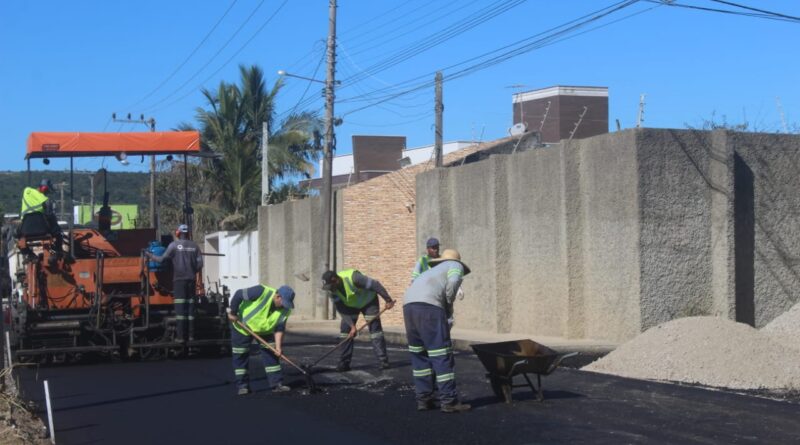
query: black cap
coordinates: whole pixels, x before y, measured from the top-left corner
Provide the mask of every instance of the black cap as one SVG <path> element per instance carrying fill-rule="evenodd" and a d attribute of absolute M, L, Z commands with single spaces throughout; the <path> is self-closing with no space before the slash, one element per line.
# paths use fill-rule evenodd
<path fill-rule="evenodd" d="M 329 291 L 333 289 L 334 279 L 337 275 L 334 271 L 329 270 L 324 272 L 322 276 L 322 283 L 323 281 L 322 289 Z"/>
<path fill-rule="evenodd" d="M 431 248 L 435 247 L 439 247 L 439 240 L 436 238 L 432 238 L 434 237 L 427 239 L 426 247 Z"/>

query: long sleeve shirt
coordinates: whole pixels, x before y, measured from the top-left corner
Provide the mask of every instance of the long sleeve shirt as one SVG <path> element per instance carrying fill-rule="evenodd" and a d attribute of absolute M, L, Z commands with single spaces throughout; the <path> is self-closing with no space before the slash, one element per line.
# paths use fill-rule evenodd
<path fill-rule="evenodd" d="M 244 289 L 237 290 L 231 298 L 229 303 L 229 307 L 232 314 L 238 315 L 240 306 L 243 301 L 252 301 L 258 299 L 263 292 L 264 288 L 261 284 Z M 281 319 L 276 327 L 274 332 L 284 332 L 287 318 L 281 318 Z M 272 304 L 274 305 L 274 300 Z"/>
<path fill-rule="evenodd" d="M 444 261 L 425 272 L 424 272 L 415 280 L 407 290 L 404 296 L 404 304 L 417 303 L 421 303 L 430 304 L 444 309 L 450 317 L 453 311 L 453 304 L 456 298 L 457 293 L 463 280 L 464 272 L 463 266 L 457 261 Z"/>
<path fill-rule="evenodd" d="M 392 301 L 392 299 L 385 287 L 377 280 L 369 277 L 357 271 L 355 271 L 352 277 L 353 285 L 358 288 L 370 290 L 381 296 L 386 302 Z M 342 312 L 342 310 L 347 310 L 347 306 L 337 297 L 335 291 L 328 294 L 332 299 L 337 310 L 337 311 Z M 341 283 L 338 291 L 344 294 L 344 284 Z"/>
<path fill-rule="evenodd" d="M 168 258 L 172 260 L 173 274 L 173 280 L 196 280 L 196 274 L 203 268 L 203 260 L 202 253 L 197 244 L 190 240 L 184 240 L 181 239 L 173 241 L 169 245 L 162 256 L 152 255 L 151 258 L 159 263 Z"/>

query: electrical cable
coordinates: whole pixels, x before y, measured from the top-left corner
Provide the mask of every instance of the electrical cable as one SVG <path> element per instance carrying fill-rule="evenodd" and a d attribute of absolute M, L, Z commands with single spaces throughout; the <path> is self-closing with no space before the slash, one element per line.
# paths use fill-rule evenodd
<path fill-rule="evenodd" d="M 246 19 L 237 29 L 233 34 L 212 56 L 207 62 L 188 79 L 177 88 L 160 100 L 145 108 L 143 111 L 147 111 L 153 109 L 171 98 L 186 86 L 211 64 L 216 58 L 234 39 L 244 28 L 250 21 L 266 0 L 261 0 L 255 8 L 251 12 Z"/>
<path fill-rule="evenodd" d="M 209 31 L 190 53 L 169 76 L 156 86 L 155 88 L 133 104 L 123 109 L 131 109 L 146 100 L 159 90 L 180 71 L 205 43 L 232 9 L 238 0 L 233 0 L 230 6 L 225 11 L 223 14 Z"/>

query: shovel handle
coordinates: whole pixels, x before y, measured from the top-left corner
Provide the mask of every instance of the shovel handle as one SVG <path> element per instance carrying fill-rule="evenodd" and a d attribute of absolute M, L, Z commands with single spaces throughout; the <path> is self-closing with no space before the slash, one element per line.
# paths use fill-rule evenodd
<path fill-rule="evenodd" d="M 290 360 L 289 358 L 282 354 L 279 354 L 276 349 L 272 347 L 269 343 L 253 331 L 245 324 L 237 320 L 234 322 L 244 329 L 251 335 L 262 345 L 267 348 L 275 354 L 280 359 L 282 359 L 300 371 L 304 374 L 307 374 L 305 370 Z"/>
<path fill-rule="evenodd" d="M 335 351 L 348 341 L 354 337 L 349 335 L 348 337 L 341 341 L 330 350 L 321 357 L 314 362 L 311 366 L 312 367 L 316 365 Z M 384 312 L 390 308 L 384 307 L 378 314 L 373 321 L 379 319 Z M 359 332 L 371 322 L 366 322 L 360 326 L 356 331 L 357 334 Z"/>

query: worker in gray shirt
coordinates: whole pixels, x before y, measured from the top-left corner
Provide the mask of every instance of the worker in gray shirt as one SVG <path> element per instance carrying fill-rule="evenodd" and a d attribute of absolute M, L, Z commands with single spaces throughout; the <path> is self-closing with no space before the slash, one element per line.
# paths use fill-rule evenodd
<path fill-rule="evenodd" d="M 173 275 L 173 292 L 176 322 L 176 339 L 183 343 L 193 340 L 194 316 L 194 304 L 197 274 L 202 270 L 203 264 L 202 252 L 197 244 L 189 239 L 189 230 L 187 224 L 181 224 L 176 231 L 177 239 L 169 244 L 163 255 L 159 256 L 147 251 L 144 252 L 152 261 L 160 262 L 168 258 L 172 261 Z"/>
<path fill-rule="evenodd" d="M 441 256 L 430 260 L 432 268 L 421 274 L 407 290 L 404 296 L 403 312 L 408 345 L 411 356 L 412 369 L 418 410 L 422 411 L 434 408 L 435 390 L 437 386 L 441 412 L 454 413 L 470 410 L 470 405 L 459 402 L 456 388 L 452 345 L 448 320 L 453 315 L 453 305 L 464 276 L 471 271 L 461 260 L 460 254 L 455 249 L 446 249 Z"/>

